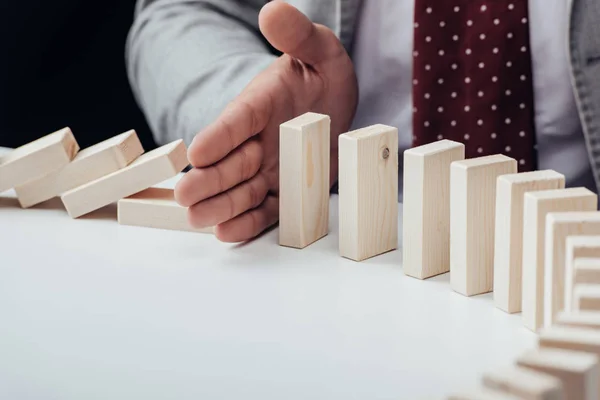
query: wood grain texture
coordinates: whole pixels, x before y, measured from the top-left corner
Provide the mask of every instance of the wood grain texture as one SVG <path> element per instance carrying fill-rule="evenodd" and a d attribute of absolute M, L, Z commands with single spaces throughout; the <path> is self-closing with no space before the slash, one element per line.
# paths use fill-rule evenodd
<path fill-rule="evenodd" d="M 587 284 L 583 283 L 581 284 L 575 284 L 573 290 L 573 308 L 575 312 L 582 311 L 593 311 L 600 312 L 600 284 Z"/>
<path fill-rule="evenodd" d="M 517 359 L 516 364 L 521 367 L 526 368 L 556 377 L 561 381 L 565 395 L 565 399 L 574 400 L 587 400 L 598 399 L 599 393 L 598 388 L 598 384 L 600 380 L 600 369 L 599 360 L 596 355 L 576 351 L 572 351 L 549 348 L 544 348 L 527 352 Z"/>
<path fill-rule="evenodd" d="M 118 220 L 119 224 L 124 225 L 171 230 L 201 233 L 214 233 L 214 227 L 198 229 L 192 227 L 188 220 L 188 208 L 180 206 L 175 200 L 173 189 L 158 188 L 152 187 L 118 201 Z"/>
<path fill-rule="evenodd" d="M 79 146 L 72 132 L 69 128 L 65 128 L 24 145 L 15 149 L 6 155 L 0 158 L 0 193 L 7 190 L 41 178 L 48 174 L 60 169 L 67 165 L 75 156 L 79 150 Z"/>
<path fill-rule="evenodd" d="M 70 216 L 76 218 L 146 189 L 161 182 L 173 177 L 183 170 L 188 164 L 186 147 L 182 140 L 177 140 L 140 156 L 136 160 L 126 167 L 64 193 L 61 198 Z"/>
<path fill-rule="evenodd" d="M 600 236 L 570 236 L 566 238 L 565 281 L 565 300 L 564 307 L 565 311 L 572 311 L 573 286 L 575 283 L 600 283 L 594 281 L 586 282 L 585 276 L 591 274 L 590 278 L 594 279 L 600 272 Z M 575 259 L 580 267 L 579 272 L 584 274 L 583 280 L 575 281 Z"/>
<path fill-rule="evenodd" d="M 398 129 L 383 125 L 375 125 L 339 135 L 339 240 L 340 256 L 359 261 L 396 249 L 398 244 Z"/>
<path fill-rule="evenodd" d="M 452 289 L 457 292 L 466 296 L 471 296 L 492 291 L 493 287 L 494 239 L 495 228 L 496 184 L 498 176 L 517 173 L 517 162 L 513 159 L 500 154 L 461 161 L 456 161 L 451 164 L 451 177 L 450 224 L 451 228 L 450 249 L 450 278 Z"/>
<path fill-rule="evenodd" d="M 494 262 L 494 284 L 493 293 L 495 306 L 508 313 L 521 312 L 522 296 L 523 226 L 524 202 L 524 193 L 529 192 L 565 188 L 565 176 L 553 170 L 545 170 L 500 176 L 497 181 Z"/>
<path fill-rule="evenodd" d="M 564 394 L 562 382 L 557 378 L 553 376 L 529 369 L 517 366 L 511 366 L 484 374 L 482 379 L 483 385 L 489 389 L 513 395 L 521 399 L 530 400 L 559 400 L 564 399 Z"/>
<path fill-rule="evenodd" d="M 448 272 L 450 268 L 450 163 L 465 159 L 465 148 L 462 143 L 446 140 L 436 142 L 404 151 L 403 186 L 403 270 L 406 275 L 420 279 L 424 279 L 437 275 Z"/>
<path fill-rule="evenodd" d="M 132 130 L 80 151 L 68 165 L 41 178 L 15 188 L 18 199 L 23 208 L 27 208 L 57 196 L 67 191 L 118 170 L 128 165 L 145 151 L 135 131 Z"/>
<path fill-rule="evenodd" d="M 544 299 L 544 326 L 549 327 L 554 323 L 554 319 L 557 313 L 564 310 L 565 299 L 566 245 L 566 237 L 577 235 L 595 235 L 600 234 L 600 212 L 593 211 L 591 212 L 575 212 L 549 213 L 546 218 L 545 256 L 544 283 L 545 292 Z M 592 209 L 597 210 L 597 199 L 595 197 Z"/>
<path fill-rule="evenodd" d="M 580 312 L 561 312 L 557 315 L 555 323 L 556 325 L 600 330 L 600 312 L 578 311 Z"/>
<path fill-rule="evenodd" d="M 525 193 L 524 198 L 523 251 L 522 272 L 522 316 L 525 327 L 535 332 L 543 325 L 544 313 L 544 285 L 546 217 L 548 213 L 558 211 L 590 211 L 595 209 L 597 201 L 597 196 L 586 188 L 570 188 L 566 189 L 531 192 Z"/>
<path fill-rule="evenodd" d="M 280 126 L 280 186 L 279 199 L 280 203 L 279 236 L 279 245 L 297 248 L 304 248 L 327 235 L 329 224 L 330 159 L 330 116 L 310 112 L 285 123 Z"/>

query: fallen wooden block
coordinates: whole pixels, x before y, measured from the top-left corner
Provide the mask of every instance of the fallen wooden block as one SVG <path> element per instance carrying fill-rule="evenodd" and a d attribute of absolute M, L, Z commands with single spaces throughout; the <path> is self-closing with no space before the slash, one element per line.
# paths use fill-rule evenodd
<path fill-rule="evenodd" d="M 564 310 L 565 300 L 565 285 L 566 237 L 576 235 L 591 235 L 600 234 L 600 212 L 595 211 L 593 212 L 574 212 L 550 213 L 547 215 L 546 230 L 545 262 L 544 281 L 545 292 L 544 301 L 544 326 L 549 327 L 554 323 L 554 319 L 557 313 Z"/>
<path fill-rule="evenodd" d="M 576 311 L 600 311 L 600 285 L 596 284 L 576 284 L 573 291 L 574 295 L 574 300 L 573 309 Z"/>
<path fill-rule="evenodd" d="M 490 372 L 484 375 L 482 381 L 484 386 L 492 390 L 498 391 L 516 396 L 521 399 L 532 400 L 558 400 L 564 398 L 564 394 L 562 382 L 557 378 L 553 376 L 529 369 L 517 366 L 513 366 L 493 372 Z"/>
<path fill-rule="evenodd" d="M 404 151 L 403 182 L 404 186 L 403 195 L 403 270 L 406 275 L 420 279 L 424 279 L 437 275 L 448 272 L 450 268 L 450 164 L 454 161 L 465 159 L 465 146 L 457 142 L 445 140 L 432 143 Z"/>
<path fill-rule="evenodd" d="M 340 256 L 359 261 L 396 249 L 398 245 L 398 133 L 397 128 L 383 125 L 375 125 L 339 135 L 339 240 Z"/>
<path fill-rule="evenodd" d="M 496 192 L 496 183 L 499 176 L 517 172 L 517 163 L 514 159 L 501 155 L 494 155 L 461 161 L 456 161 L 451 164 L 450 227 L 451 231 L 450 252 L 450 279 L 453 290 L 466 296 L 471 296 L 492 291 L 493 284 L 494 247 Z"/>
<path fill-rule="evenodd" d="M 579 311 L 577 312 L 562 312 L 557 315 L 556 320 L 556 325 L 562 326 L 593 329 L 600 330 L 600 312 Z"/>
<path fill-rule="evenodd" d="M 122 169 L 66 192 L 61 197 L 69 215 L 74 219 L 107 205 L 146 189 L 154 185 L 173 177 L 183 170 L 188 164 L 186 146 L 182 140 L 178 140 L 142 155 L 129 165 Z"/>
<path fill-rule="evenodd" d="M 521 398 L 509 394 L 492 390 L 485 388 L 477 388 L 469 391 L 465 391 L 464 393 L 457 393 L 446 398 L 449 400 L 517 400 Z"/>
<path fill-rule="evenodd" d="M 529 192 L 524 195 L 523 255 L 522 268 L 522 316 L 525 327 L 535 332 L 543 325 L 544 311 L 544 284 L 545 250 L 546 215 L 550 212 L 561 211 L 591 211 L 597 208 L 597 195 L 585 188 L 569 188 L 556 190 Z"/>
<path fill-rule="evenodd" d="M 75 156 L 79 150 L 79 146 L 69 128 L 65 128 L 17 148 L 4 156 L 0 157 L 0 193 L 12 188 L 16 187 L 41 178 L 48 174 L 60 169 L 67 165 Z"/>
<path fill-rule="evenodd" d="M 189 223 L 187 216 L 188 208 L 180 206 L 174 199 L 174 190 L 152 187 L 118 201 L 118 224 L 125 225 L 143 227 L 162 229 L 203 233 L 214 233 L 214 227 L 198 229 L 192 227 Z"/>
<path fill-rule="evenodd" d="M 523 230 L 524 194 L 528 192 L 557 189 L 562 189 L 565 185 L 565 176 L 553 170 L 545 170 L 499 176 L 497 183 L 495 233 L 494 258 L 494 281 L 493 293 L 495 306 L 508 313 L 521 312 L 522 292 Z"/>
<path fill-rule="evenodd" d="M 516 365 L 556 377 L 561 381 L 564 393 L 564 399 L 575 400 L 590 400 L 597 399 L 600 394 L 598 387 L 600 380 L 600 370 L 599 359 L 596 355 L 576 351 L 572 351 L 553 349 L 541 349 L 528 352 L 518 358 Z"/>
<path fill-rule="evenodd" d="M 581 284 L 600 284 L 600 258 L 577 257 L 571 260 L 573 249 L 570 239 L 581 238 L 578 236 L 567 238 L 567 252 L 565 278 L 565 305 L 564 309 L 568 312 L 573 310 L 573 291 L 574 285 Z M 591 251 L 585 254 L 592 254 L 597 249 L 593 248 L 587 248 Z"/>
<path fill-rule="evenodd" d="M 135 131 L 131 130 L 83 150 L 79 151 L 72 161 L 64 167 L 39 179 L 14 188 L 22 208 L 27 208 L 55 197 L 65 192 L 118 170 L 128 165 L 145 151 L 144 150 Z"/>
<path fill-rule="evenodd" d="M 330 159 L 330 116 L 312 113 L 308 113 L 280 125 L 280 169 L 279 208 L 280 212 L 279 225 L 279 245 L 297 248 L 304 248 L 327 235 L 329 223 Z"/>

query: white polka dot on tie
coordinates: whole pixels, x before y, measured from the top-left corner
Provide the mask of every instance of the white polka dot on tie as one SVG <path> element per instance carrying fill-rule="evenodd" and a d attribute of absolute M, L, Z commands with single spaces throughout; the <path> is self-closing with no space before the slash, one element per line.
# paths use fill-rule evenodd
<path fill-rule="evenodd" d="M 418 28 L 419 26 L 420 25 L 416 22 L 415 24 L 414 22 L 414 28 Z"/>
<path fill-rule="evenodd" d="M 521 47 L 521 52 L 526 52 L 527 50 L 526 46 L 522 46 L 524 47 Z"/>
<path fill-rule="evenodd" d="M 445 27 L 446 24 L 445 21 L 441 21 L 439 25 L 441 26 L 439 27 Z"/>
<path fill-rule="evenodd" d="M 469 140 L 470 136 L 469 134 L 465 134 L 464 137 L 465 140 Z"/>
<path fill-rule="evenodd" d="M 468 26 L 472 26 L 473 25 L 473 21 L 472 20 L 468 20 L 467 23 Z"/>
<path fill-rule="evenodd" d="M 430 7 L 429 6 L 426 10 L 427 13 L 431 13 L 432 12 L 432 8 Z"/>
<path fill-rule="evenodd" d="M 485 40 L 486 36 L 485 34 L 481 34 L 480 37 L 481 40 Z"/>
<path fill-rule="evenodd" d="M 438 140 L 442 140 L 443 139 L 443 135 L 439 134 L 437 137 Z"/>
<path fill-rule="evenodd" d="M 506 64 L 506 66 L 510 68 L 511 66 L 512 68 L 512 62 L 510 61 L 509 60 Z"/>
<path fill-rule="evenodd" d="M 519 133 L 520 137 L 525 137 L 525 132 L 524 131 L 520 131 Z"/>
<path fill-rule="evenodd" d="M 486 5 L 482 5 L 481 7 L 481 11 L 484 12 L 487 10 L 487 6 Z"/>
<path fill-rule="evenodd" d="M 451 95 L 452 98 L 456 98 L 457 97 L 457 93 L 456 92 L 452 92 Z"/>
<path fill-rule="evenodd" d="M 524 24 L 528 23 L 527 22 L 527 18 L 522 18 L 521 22 Z"/>
<path fill-rule="evenodd" d="M 456 70 L 458 66 L 456 65 L 458 64 L 452 64 L 451 68 L 454 70 Z"/>
<path fill-rule="evenodd" d="M 497 110 L 497 107 L 494 103 L 491 107 L 492 110 L 495 111 Z"/>
<path fill-rule="evenodd" d="M 470 110 L 470 105 L 469 107 L 468 105 L 464 107 L 464 111 L 467 112 L 471 111 Z"/>
<path fill-rule="evenodd" d="M 430 125 L 429 121 L 425 121 L 424 124 L 425 127 L 429 127 Z"/>
<path fill-rule="evenodd" d="M 493 52 L 494 54 L 498 54 L 499 50 L 496 46 L 494 49 L 493 47 Z"/>
<path fill-rule="evenodd" d="M 432 69 L 431 68 L 431 67 L 428 63 L 426 66 L 425 64 L 425 69 L 428 70 Z"/>
<path fill-rule="evenodd" d="M 498 80 L 499 79 L 495 76 L 493 76 L 492 79 L 493 82 L 497 82 Z"/>
<path fill-rule="evenodd" d="M 419 55 L 418 51 L 414 51 L 413 54 L 414 57 L 417 57 Z"/>
<path fill-rule="evenodd" d="M 466 54 L 469 55 L 472 53 L 471 49 L 469 48 L 468 47 L 465 51 Z"/>
<path fill-rule="evenodd" d="M 444 111 L 443 107 L 438 107 L 438 109 L 437 109 L 439 113 L 442 113 Z"/>
<path fill-rule="evenodd" d="M 494 21 L 493 21 L 495 25 L 499 25 L 500 21 L 499 19 L 494 19 Z"/>
<path fill-rule="evenodd" d="M 480 126 L 484 125 L 483 124 L 483 119 L 482 121 L 481 119 L 477 121 L 477 124 Z"/>
<path fill-rule="evenodd" d="M 510 96 L 512 94 L 511 90 L 506 90 L 505 92 L 506 96 Z"/>
<path fill-rule="evenodd" d="M 431 38 L 432 37 L 428 36 L 425 38 L 426 42 L 431 42 Z"/>
<path fill-rule="evenodd" d="M 512 39 L 513 37 L 513 33 L 509 32 L 507 35 L 507 37 L 508 39 Z"/>
<path fill-rule="evenodd" d="M 478 153 L 482 153 L 483 151 L 483 150 L 480 146 L 477 150 Z"/>
<path fill-rule="evenodd" d="M 438 78 L 438 84 L 440 84 L 440 85 L 444 83 L 444 81 L 441 77 L 439 80 Z"/>
<path fill-rule="evenodd" d="M 526 107 L 524 103 L 521 103 L 520 106 L 521 109 L 525 109 Z"/>
<path fill-rule="evenodd" d="M 413 113 L 417 113 L 418 109 L 415 107 L 413 107 Z"/>
<path fill-rule="evenodd" d="M 521 75 L 520 77 L 521 81 L 526 81 L 526 76 L 525 75 Z"/>
<path fill-rule="evenodd" d="M 508 126 L 511 122 L 511 119 L 510 118 L 506 118 L 505 121 L 505 122 Z"/>
<path fill-rule="evenodd" d="M 513 10 L 514 8 L 514 4 L 510 3 L 508 6 L 508 8 L 509 10 Z"/>
<path fill-rule="evenodd" d="M 417 136 L 415 135 L 413 135 L 413 141 L 416 141 L 417 140 Z"/>
<path fill-rule="evenodd" d="M 469 84 L 471 81 L 472 80 L 468 77 L 465 78 L 465 83 Z"/>
<path fill-rule="evenodd" d="M 424 97 L 427 99 L 431 98 L 430 97 L 430 94 L 429 93 L 425 93 Z"/>
<path fill-rule="evenodd" d="M 414 85 L 418 85 L 418 80 L 416 79 L 414 79 L 413 82 Z"/>
<path fill-rule="evenodd" d="M 438 54 L 441 56 L 443 56 L 445 54 L 444 50 L 439 50 Z"/>
<path fill-rule="evenodd" d="M 485 65 L 482 61 L 481 63 L 478 64 L 480 65 L 478 65 L 480 69 L 482 69 L 486 66 Z"/>
<path fill-rule="evenodd" d="M 458 12 L 460 9 L 460 7 L 459 6 L 455 6 L 454 8 L 454 12 Z"/>
<path fill-rule="evenodd" d="M 497 138 L 497 134 L 496 133 L 492 133 L 491 136 L 492 139 L 496 139 Z"/>
<path fill-rule="evenodd" d="M 520 165 L 525 165 L 525 161 L 526 160 L 522 159 L 519 161 Z"/>
<path fill-rule="evenodd" d="M 453 38 L 454 41 L 458 41 L 459 38 L 458 35 L 454 35 Z"/>
<path fill-rule="evenodd" d="M 506 146 L 505 150 L 507 151 L 505 152 L 510 152 L 511 151 L 511 147 L 510 146 Z"/>
<path fill-rule="evenodd" d="M 484 96 L 484 92 L 483 91 L 479 91 L 478 93 L 478 97 L 483 97 Z"/>
<path fill-rule="evenodd" d="M 452 121 L 451 122 L 451 126 L 456 126 L 456 121 L 454 120 Z"/>

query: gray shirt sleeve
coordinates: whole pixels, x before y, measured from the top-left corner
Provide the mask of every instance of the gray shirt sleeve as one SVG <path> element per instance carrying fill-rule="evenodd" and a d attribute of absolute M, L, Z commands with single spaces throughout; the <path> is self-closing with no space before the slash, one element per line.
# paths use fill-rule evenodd
<path fill-rule="evenodd" d="M 126 48 L 127 69 L 133 92 L 149 123 L 158 145 L 177 139 L 183 139 L 188 145 L 196 133 L 215 120 L 226 105 L 259 73 L 277 58 L 258 30 L 258 13 L 267 0 L 138 0 L 135 20 L 128 37 Z"/>

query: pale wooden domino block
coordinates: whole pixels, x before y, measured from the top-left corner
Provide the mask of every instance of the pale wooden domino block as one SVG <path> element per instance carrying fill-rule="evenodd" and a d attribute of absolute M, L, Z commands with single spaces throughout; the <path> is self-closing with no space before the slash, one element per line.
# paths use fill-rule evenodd
<path fill-rule="evenodd" d="M 404 186 L 403 195 L 403 270 L 406 275 L 420 279 L 424 279 L 437 275 L 448 272 L 450 267 L 450 163 L 465 159 L 465 146 L 461 143 L 448 140 L 443 140 L 410 149 L 404 152 L 403 182 Z"/>
<path fill-rule="evenodd" d="M 510 366 L 510 367 L 485 374 L 482 379 L 483 385 L 490 389 L 516 396 L 521 399 L 532 400 L 560 400 L 564 398 L 564 394 L 562 382 L 557 378 L 553 376 L 529 369 L 517 366 Z"/>
<path fill-rule="evenodd" d="M 330 167 L 330 116 L 313 113 L 307 113 L 283 124 L 280 127 L 280 183 L 279 200 L 280 204 L 279 231 L 279 245 L 297 248 L 304 248 L 328 234 L 329 214 Z"/>
<path fill-rule="evenodd" d="M 576 258 L 572 264 L 573 268 L 572 275 L 572 284 L 578 284 L 582 283 L 593 284 L 600 284 L 600 258 Z"/>
<path fill-rule="evenodd" d="M 197 229 L 192 227 L 189 223 L 187 216 L 188 208 L 180 206 L 175 200 L 174 195 L 174 191 L 170 189 L 158 188 L 152 187 L 118 201 L 118 224 L 125 225 L 143 227 L 162 229 L 203 233 L 214 233 L 214 227 Z"/>
<path fill-rule="evenodd" d="M 585 267 L 579 272 L 584 272 L 584 274 L 591 273 L 592 279 L 595 274 L 594 268 L 600 272 L 600 258 L 600 236 L 570 236 L 566 238 L 565 283 L 565 300 L 564 307 L 565 311 L 572 311 L 573 285 L 576 283 L 600 283 L 600 282 L 588 282 L 584 280 L 575 281 L 575 259 L 584 259 L 587 261 L 578 261 L 581 267 Z M 598 258 L 596 262 L 593 262 L 594 258 Z M 588 270 L 587 266 L 593 267 Z M 591 261 L 593 264 L 589 264 Z"/>
<path fill-rule="evenodd" d="M 581 328 L 586 328 L 591 329 L 600 330 L 600 312 L 579 311 L 577 312 L 561 312 L 557 315 L 555 323 L 560 326 L 565 326 Z"/>
<path fill-rule="evenodd" d="M 537 331 L 543 324 L 544 312 L 544 281 L 546 216 L 549 212 L 562 211 L 591 211 L 596 209 L 597 197 L 594 193 L 585 188 L 570 188 L 565 189 L 531 192 L 524 194 L 523 254 L 522 269 L 522 314 L 524 325 L 532 331 Z"/>
<path fill-rule="evenodd" d="M 70 129 L 65 128 L 17 148 L 6 155 L 0 158 L 0 193 L 7 190 L 41 178 L 48 174 L 60 169 L 67 165 L 75 156 L 79 150 L 79 146 Z"/>
<path fill-rule="evenodd" d="M 188 164 L 186 146 L 182 140 L 177 140 L 140 156 L 128 166 L 98 179 L 66 192 L 61 197 L 63 202 L 70 216 L 76 218 L 148 188 L 163 181 L 173 177 L 183 170 Z"/>
<path fill-rule="evenodd" d="M 451 164 L 451 176 L 450 225 L 451 229 L 450 248 L 450 279 L 453 290 L 467 296 L 471 296 L 492 291 L 493 287 L 494 239 L 495 228 L 496 184 L 498 176 L 517 172 L 517 163 L 514 159 L 501 155 L 494 155 L 461 161 L 456 161 Z"/>
<path fill-rule="evenodd" d="M 537 371 L 557 378 L 561 381 L 565 397 L 565 399 L 574 400 L 587 400 L 598 399 L 599 393 L 598 388 L 598 384 L 600 380 L 600 369 L 599 360 L 596 355 L 575 351 L 571 351 L 547 348 L 527 352 L 519 357 L 516 363 L 519 366 Z"/>
<path fill-rule="evenodd" d="M 50 199 L 79 186 L 125 167 L 144 152 L 142 145 L 135 131 L 131 130 L 127 132 L 80 151 L 69 164 L 63 168 L 49 174 L 40 179 L 22 185 L 15 188 L 18 199 L 24 209 Z"/>
<path fill-rule="evenodd" d="M 493 390 L 486 388 L 477 388 L 461 393 L 454 394 L 447 397 L 448 400 L 517 400 L 521 398 L 509 394 L 498 391 Z"/>
<path fill-rule="evenodd" d="M 523 223 L 524 193 L 529 192 L 565 188 L 565 176 L 553 170 L 545 170 L 499 176 L 497 183 L 495 234 L 494 259 L 494 282 L 493 293 L 495 305 L 504 311 L 510 313 L 521 312 L 522 294 Z"/>
<path fill-rule="evenodd" d="M 595 235 L 600 234 L 600 212 L 575 212 L 549 213 L 546 218 L 545 257 L 544 282 L 545 291 L 544 300 L 544 326 L 549 327 L 553 324 L 556 313 L 564 310 L 565 286 L 566 237 L 576 235 Z M 593 206 L 596 210 L 597 199 Z"/>
<path fill-rule="evenodd" d="M 339 238 L 340 256 L 359 261 L 396 249 L 398 245 L 398 133 L 397 128 L 383 125 L 375 125 L 339 135 Z"/>
<path fill-rule="evenodd" d="M 600 285 L 596 284 L 575 284 L 573 291 L 574 296 L 573 301 L 573 307 L 574 311 L 600 311 Z"/>

